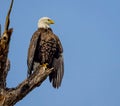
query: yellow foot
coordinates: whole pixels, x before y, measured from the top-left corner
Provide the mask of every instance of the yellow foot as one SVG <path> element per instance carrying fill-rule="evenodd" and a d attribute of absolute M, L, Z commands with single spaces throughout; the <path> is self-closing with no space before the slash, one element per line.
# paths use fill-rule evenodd
<path fill-rule="evenodd" d="M 46 63 L 44 64 L 40 65 L 45 69 L 47 69 L 48 63 Z"/>

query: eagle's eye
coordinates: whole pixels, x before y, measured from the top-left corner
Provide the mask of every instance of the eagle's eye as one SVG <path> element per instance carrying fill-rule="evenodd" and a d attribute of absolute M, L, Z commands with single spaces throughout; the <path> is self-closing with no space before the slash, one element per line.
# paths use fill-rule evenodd
<path fill-rule="evenodd" d="M 47 20 L 50 21 L 50 19 Z"/>

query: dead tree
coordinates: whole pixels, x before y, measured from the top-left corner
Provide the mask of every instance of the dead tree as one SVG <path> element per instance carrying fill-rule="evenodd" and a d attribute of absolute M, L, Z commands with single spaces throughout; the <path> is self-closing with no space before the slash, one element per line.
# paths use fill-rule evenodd
<path fill-rule="evenodd" d="M 8 56 L 9 50 L 10 40 L 12 36 L 13 28 L 9 28 L 10 20 L 10 15 L 12 8 L 14 0 L 12 0 L 11 3 L 10 7 L 8 11 L 8 13 L 6 17 L 5 26 L 4 31 L 2 35 L 0 35 L 0 102 L 0 106 L 13 106 L 19 101 L 22 99 L 30 92 L 35 88 L 41 85 L 41 84 L 47 77 L 52 71 L 52 69 L 45 69 L 41 67 L 40 69 L 35 71 L 30 77 L 26 79 L 22 82 L 16 87 L 14 88 L 10 88 L 6 87 L 6 78 L 8 74 L 8 72 L 10 68 L 10 59 L 9 61 Z M 1 34 L 1 24 L 0 26 L 0 34 Z"/>

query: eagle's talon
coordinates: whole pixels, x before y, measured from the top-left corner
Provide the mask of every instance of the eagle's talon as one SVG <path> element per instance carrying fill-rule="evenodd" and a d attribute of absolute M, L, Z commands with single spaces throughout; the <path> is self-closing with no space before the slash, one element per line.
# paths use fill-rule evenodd
<path fill-rule="evenodd" d="M 45 69 L 43 70 L 49 69 L 47 68 L 48 64 L 49 63 L 45 63 L 40 66 L 43 68 Z"/>

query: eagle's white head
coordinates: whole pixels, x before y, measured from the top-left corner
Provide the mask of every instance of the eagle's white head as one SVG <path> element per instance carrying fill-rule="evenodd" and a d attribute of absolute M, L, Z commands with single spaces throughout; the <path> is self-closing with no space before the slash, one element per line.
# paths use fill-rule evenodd
<path fill-rule="evenodd" d="M 50 28 L 50 24 L 54 24 L 54 21 L 48 17 L 43 17 L 39 19 L 38 24 L 38 28 L 43 28 L 47 29 Z"/>

